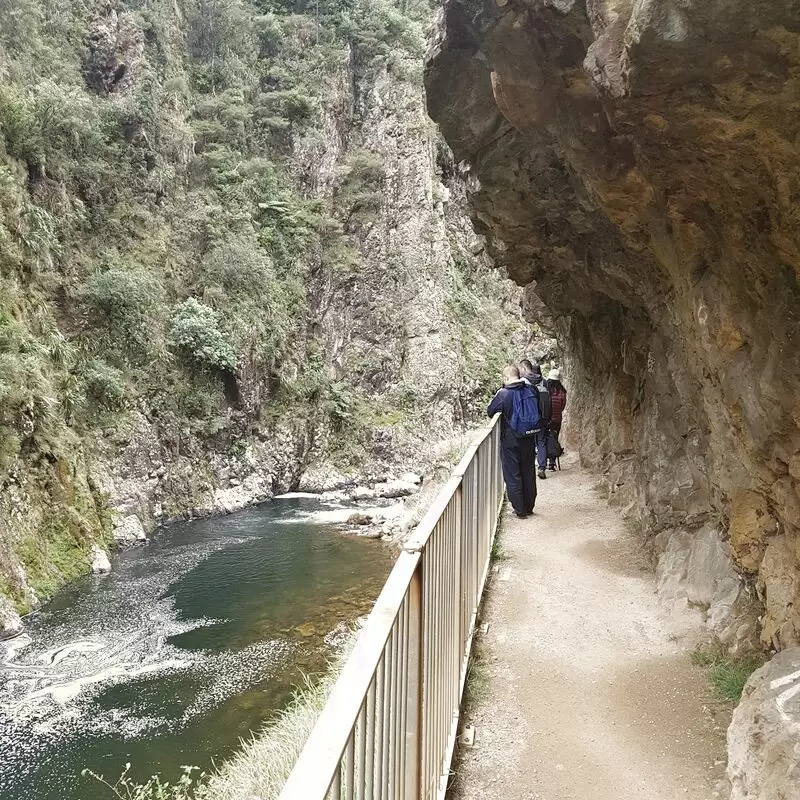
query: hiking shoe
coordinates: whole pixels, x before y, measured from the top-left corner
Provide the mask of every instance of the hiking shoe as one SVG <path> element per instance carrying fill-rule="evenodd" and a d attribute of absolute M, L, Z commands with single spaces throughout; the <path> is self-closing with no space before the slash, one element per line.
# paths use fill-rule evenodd
<path fill-rule="evenodd" d="M 547 477 L 545 472 L 544 469 L 539 469 L 538 472 L 538 478 L 541 479 L 546 479 Z"/>
<path fill-rule="evenodd" d="M 551 465 L 547 468 L 551 471 L 555 471 L 556 470 L 556 466 L 553 464 L 554 465 Z"/>

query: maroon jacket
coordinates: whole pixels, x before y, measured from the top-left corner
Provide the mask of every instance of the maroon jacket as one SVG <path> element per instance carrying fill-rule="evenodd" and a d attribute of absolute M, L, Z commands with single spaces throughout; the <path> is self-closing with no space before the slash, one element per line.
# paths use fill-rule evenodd
<path fill-rule="evenodd" d="M 560 382 L 552 382 L 548 381 L 549 387 L 552 411 L 551 424 L 555 426 L 561 426 L 563 412 L 566 405 L 567 395 L 566 390 Z"/>

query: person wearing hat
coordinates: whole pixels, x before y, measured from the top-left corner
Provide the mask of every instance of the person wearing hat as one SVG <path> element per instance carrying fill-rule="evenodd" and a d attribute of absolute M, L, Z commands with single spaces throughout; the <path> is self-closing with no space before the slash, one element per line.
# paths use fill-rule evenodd
<path fill-rule="evenodd" d="M 567 392 L 561 381 L 561 373 L 557 368 L 553 368 L 548 374 L 547 386 L 550 396 L 551 414 L 550 427 L 551 435 L 555 437 L 556 451 L 560 451 L 560 444 L 558 438 L 562 424 L 563 414 L 566 405 L 567 397 Z M 549 467 L 551 471 L 556 469 L 555 457 L 548 455 Z"/>
<path fill-rule="evenodd" d="M 550 397 L 543 377 L 541 367 L 524 358 L 519 364 L 520 377 L 535 389 L 538 400 L 541 423 L 541 428 L 536 437 L 536 454 L 538 465 L 538 477 L 546 480 L 547 454 L 546 444 L 551 417 Z"/>

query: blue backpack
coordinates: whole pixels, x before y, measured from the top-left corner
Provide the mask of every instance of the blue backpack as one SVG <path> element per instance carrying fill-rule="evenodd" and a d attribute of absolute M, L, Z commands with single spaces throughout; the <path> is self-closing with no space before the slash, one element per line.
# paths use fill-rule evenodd
<path fill-rule="evenodd" d="M 521 389 L 515 389 L 512 393 L 512 411 L 509 425 L 519 438 L 530 437 L 536 434 L 540 428 L 540 418 L 538 400 L 534 389 L 528 385 L 524 385 Z"/>

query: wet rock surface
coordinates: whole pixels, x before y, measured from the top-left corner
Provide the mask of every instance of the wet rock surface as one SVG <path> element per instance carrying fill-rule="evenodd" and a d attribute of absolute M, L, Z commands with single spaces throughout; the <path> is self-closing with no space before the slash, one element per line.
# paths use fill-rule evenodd
<path fill-rule="evenodd" d="M 97 575 L 110 573 L 112 569 L 108 555 L 103 549 L 95 545 L 92 550 L 92 557 L 91 570 L 93 574 Z"/>
<path fill-rule="evenodd" d="M 16 610 L 9 600 L 0 595 L 0 640 L 13 637 L 22 632 L 22 622 L 20 617 Z"/>
<path fill-rule="evenodd" d="M 800 429 L 796 406 L 800 381 L 800 225 L 795 208 L 800 172 L 794 109 L 799 96 L 798 10 L 789 3 L 613 2 L 446 0 L 425 68 L 429 110 L 456 155 L 472 169 L 471 207 L 475 229 L 486 237 L 488 251 L 526 291 L 527 306 L 541 309 L 570 348 L 565 381 L 570 393 L 565 438 L 580 447 L 584 462 L 602 471 L 609 498 L 640 519 L 645 530 L 680 530 L 682 553 L 696 552 L 691 537 L 706 539 L 710 522 L 748 585 L 749 606 L 737 625 L 762 612 L 761 643 L 782 649 L 800 642 Z M 733 624 L 727 613 L 716 617 L 723 637 Z M 710 604 L 730 606 L 727 589 Z"/>

